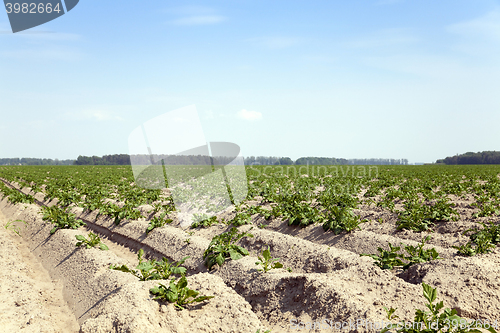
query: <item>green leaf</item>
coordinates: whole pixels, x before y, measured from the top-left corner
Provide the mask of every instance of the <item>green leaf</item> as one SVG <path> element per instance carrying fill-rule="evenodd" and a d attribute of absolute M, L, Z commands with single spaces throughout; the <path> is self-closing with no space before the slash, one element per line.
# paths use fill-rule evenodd
<path fill-rule="evenodd" d="M 111 265 L 110 268 L 111 269 L 120 271 L 128 273 L 131 273 L 135 275 L 135 271 L 130 270 L 126 265 L 123 265 L 119 266 Z"/>
<path fill-rule="evenodd" d="M 187 280 L 186 277 L 182 277 L 179 281 L 177 287 L 177 288 L 182 289 L 186 287 L 188 283 L 187 284 Z"/>
<path fill-rule="evenodd" d="M 214 296 L 200 296 L 193 300 L 193 302 L 200 302 L 216 297 Z"/>
<path fill-rule="evenodd" d="M 237 245 L 233 245 L 236 250 L 243 255 L 249 255 L 249 253 L 246 249 L 242 247 Z"/>
<path fill-rule="evenodd" d="M 283 266 L 281 263 L 277 262 L 278 263 L 274 263 L 274 268 L 282 268 Z"/>
<path fill-rule="evenodd" d="M 437 294 L 436 289 L 434 289 L 430 286 L 424 283 L 422 283 L 422 284 L 424 291 L 424 296 L 431 304 L 436 298 Z"/>
<path fill-rule="evenodd" d="M 271 259 L 271 255 L 269 249 L 266 249 L 266 250 L 262 252 L 262 254 L 265 260 L 267 261 Z"/>
<path fill-rule="evenodd" d="M 183 267 L 175 267 L 171 269 L 171 272 L 174 274 L 184 275 L 185 274 L 187 269 Z"/>
<path fill-rule="evenodd" d="M 136 266 L 136 269 L 147 272 L 153 269 L 155 267 L 150 263 L 152 262 L 146 261 L 148 262 L 143 262 Z"/>
<path fill-rule="evenodd" d="M 216 257 L 215 259 L 217 264 L 220 266 L 222 266 L 224 264 L 225 260 L 224 255 L 223 257 L 222 253 L 219 253 Z"/>
<path fill-rule="evenodd" d="M 232 260 L 237 260 L 243 257 L 243 255 L 238 252 L 234 250 L 229 250 L 229 253 Z"/>
<path fill-rule="evenodd" d="M 192 297 L 196 297 L 199 293 L 199 292 L 192 290 L 189 289 L 186 293 L 186 299 Z M 187 282 L 186 281 L 186 286 L 182 287 L 185 288 L 187 286 Z"/>

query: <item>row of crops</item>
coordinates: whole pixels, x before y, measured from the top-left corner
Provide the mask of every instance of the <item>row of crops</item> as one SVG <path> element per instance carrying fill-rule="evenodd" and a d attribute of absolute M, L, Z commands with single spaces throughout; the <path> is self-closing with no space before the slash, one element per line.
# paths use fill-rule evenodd
<path fill-rule="evenodd" d="M 307 166 L 247 166 L 247 197 L 235 207 L 236 214 L 229 221 L 202 213 L 195 214 L 192 228 L 207 227 L 220 222 L 235 226 L 252 223 L 252 216 L 259 215 L 266 219 L 281 219 L 290 225 L 303 227 L 320 224 L 326 232 L 337 234 L 359 230 L 361 225 L 367 221 L 356 213 L 360 207 L 379 207 L 397 215 L 396 228 L 417 232 L 434 230 L 437 222 L 467 219 L 457 211 L 454 201 L 462 199 L 473 200 L 469 207 L 475 211 L 471 219 L 478 219 L 477 233 L 471 235 L 471 242 L 458 250 L 463 254 L 485 253 L 500 241 L 500 229 L 493 223 L 500 210 L 500 167 L 496 166 Z M 175 221 L 176 206 L 168 189 L 145 189 L 137 186 L 130 167 L 118 166 L 50 166 L 36 167 L 5 166 L 0 168 L 0 178 L 12 183 L 16 182 L 21 189 L 29 187 L 32 193 L 43 193 L 45 200 L 57 199 L 57 205 L 43 208 L 44 220 L 54 223 L 53 233 L 59 228 L 77 228 L 80 222 L 70 213 L 70 207 L 77 206 L 110 217 L 117 225 L 122 221 L 145 219 L 150 222 L 146 232 Z M 33 203 L 34 198 L 28 194 L 23 194 L 0 183 L 0 191 L 13 202 Z M 207 211 L 214 202 L 200 197 L 193 205 L 204 203 Z M 150 205 L 151 209 L 147 214 L 138 208 L 143 205 Z M 483 222 L 485 217 L 492 221 Z M 479 230 L 487 230 L 478 234 Z"/>
<path fill-rule="evenodd" d="M 267 223 L 279 221 L 291 228 L 304 228 L 319 226 L 333 237 L 361 230 L 365 223 L 374 222 L 362 217 L 367 210 L 388 212 L 396 218 L 394 231 L 407 230 L 413 233 L 425 232 L 420 244 L 414 246 L 402 244 L 378 247 L 379 254 L 360 254 L 372 258 L 375 265 L 384 270 L 400 269 L 406 270 L 413 265 L 441 259 L 436 249 L 423 249 L 431 238 L 426 232 L 434 232 L 443 224 L 466 222 L 475 226 L 462 232 L 471 240 L 466 244 L 454 247 L 459 255 L 471 256 L 491 252 L 500 241 L 498 218 L 500 210 L 500 167 L 493 166 L 309 166 L 247 166 L 246 198 L 234 205 L 233 213 L 213 216 L 209 213 L 219 205 L 208 195 L 200 196 L 192 206 L 204 207 L 206 213 L 195 214 L 191 228 L 209 228 L 214 225 L 227 224 L 230 231 L 214 236 L 203 258 L 208 269 L 223 265 L 226 260 L 237 259 L 249 254 L 246 249 L 235 244 L 240 238 L 253 235 L 244 233 L 238 234 L 235 227 L 256 223 L 264 229 Z M 54 225 L 51 234 L 62 228 L 76 229 L 84 224 L 71 211 L 71 207 L 80 207 L 87 212 L 96 212 L 113 220 L 115 224 L 143 219 L 149 222 L 145 234 L 168 224 L 177 225 L 176 205 L 170 189 L 145 189 L 137 185 L 130 167 L 106 166 L 25 167 L 8 166 L 0 168 L 0 177 L 6 183 L 0 182 L 0 197 L 7 197 L 12 203 L 32 203 L 43 194 L 45 203 L 57 198 L 57 204 L 42 207 L 43 220 Z M 182 309 L 189 302 L 200 302 L 210 298 L 187 288 L 184 268 L 180 266 L 186 258 L 176 263 L 151 260 L 143 262 L 141 251 L 138 256 L 139 264 L 135 270 L 123 265 L 110 268 L 133 274 L 141 280 L 166 279 L 174 274 L 182 276 L 179 281 L 172 280 L 169 286 L 161 285 L 151 290 L 157 299 L 168 299 Z M 284 266 L 270 255 L 269 248 L 258 258 L 264 272 Z M 94 239 L 78 235 L 78 245 L 105 247 L 93 233 Z M 431 306 L 436 297 L 436 290 L 423 283 L 424 295 Z M 447 319 L 457 319 L 456 312 L 445 309 Z M 395 308 L 386 309 L 388 319 L 393 320 Z M 23 193 L 5 184 L 24 189 Z M 434 308 L 433 319 L 441 309 Z M 190 180 L 187 176 L 185 182 L 188 189 Z M 194 299 L 188 301 L 188 294 Z"/>

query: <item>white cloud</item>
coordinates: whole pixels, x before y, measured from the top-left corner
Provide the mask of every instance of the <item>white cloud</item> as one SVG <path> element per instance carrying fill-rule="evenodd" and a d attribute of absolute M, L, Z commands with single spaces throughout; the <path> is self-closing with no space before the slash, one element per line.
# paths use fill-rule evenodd
<path fill-rule="evenodd" d="M 298 38 L 290 37 L 281 37 L 276 36 L 272 37 L 261 37 L 251 38 L 247 40 L 257 45 L 264 46 L 271 49 L 281 49 L 290 47 L 296 45 L 300 43 L 300 41 Z"/>
<path fill-rule="evenodd" d="M 461 35 L 465 37 L 471 37 L 475 38 L 479 37 L 497 41 L 500 41 L 500 10 L 496 10 L 492 11 L 481 17 L 467 21 L 461 22 L 451 25 L 447 27 L 447 31 Z"/>
<path fill-rule="evenodd" d="M 226 18 L 222 16 L 216 15 L 200 15 L 198 16 L 192 16 L 180 18 L 172 21 L 171 23 L 175 25 L 186 26 L 205 25 L 216 24 L 225 20 Z"/>
<path fill-rule="evenodd" d="M 110 112 L 102 110 L 95 110 L 93 111 L 88 111 L 86 114 L 88 118 L 99 121 L 103 121 L 116 120 L 121 121 L 125 120 L 121 117 L 115 115 Z"/>
<path fill-rule="evenodd" d="M 72 119 L 83 120 L 91 120 L 100 122 L 105 121 L 122 121 L 125 119 L 121 117 L 114 114 L 116 113 L 105 110 L 99 109 L 88 109 L 90 110 L 85 110 L 81 112 L 75 113 L 68 113 L 65 115 Z"/>
<path fill-rule="evenodd" d="M 173 7 L 163 10 L 167 13 L 171 13 L 176 15 L 185 16 L 209 15 L 216 13 L 215 12 L 213 8 L 205 6 L 193 5 L 187 5 L 185 6 Z"/>
<path fill-rule="evenodd" d="M 167 13 L 177 16 L 177 18 L 170 21 L 170 24 L 181 26 L 186 26 L 209 25 L 216 24 L 222 22 L 228 18 L 218 14 L 217 11 L 210 7 L 202 6 L 181 6 L 179 7 L 174 7 L 163 10 Z"/>
<path fill-rule="evenodd" d="M 243 109 L 237 113 L 237 116 L 241 119 L 249 121 L 254 121 L 263 119 L 262 118 L 262 114 L 261 112 L 253 111 L 248 111 L 244 109 Z"/>

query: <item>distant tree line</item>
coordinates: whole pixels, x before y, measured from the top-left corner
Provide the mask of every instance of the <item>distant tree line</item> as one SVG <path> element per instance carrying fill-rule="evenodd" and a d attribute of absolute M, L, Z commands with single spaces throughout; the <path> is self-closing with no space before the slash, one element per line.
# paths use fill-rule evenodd
<path fill-rule="evenodd" d="M 294 164 L 297 165 L 347 165 L 349 160 L 345 159 L 339 158 L 317 157 L 302 157 L 298 159 L 297 159 Z"/>
<path fill-rule="evenodd" d="M 74 161 L 74 160 L 43 159 L 37 158 L 0 158 L 0 165 L 73 165 Z"/>
<path fill-rule="evenodd" d="M 477 164 L 500 164 L 500 152 L 494 151 L 484 151 L 482 152 L 478 152 L 476 153 L 472 152 L 468 152 L 464 154 L 444 158 L 436 161 L 436 163 L 443 163 L 449 165 Z"/>
<path fill-rule="evenodd" d="M 211 165 L 212 163 L 215 165 L 226 165 L 233 162 L 233 158 L 222 156 L 211 157 L 206 155 L 158 155 L 154 154 L 152 155 L 131 155 L 131 161 L 136 165 L 144 165 L 155 164 L 159 165 L 163 163 L 165 165 Z"/>
<path fill-rule="evenodd" d="M 80 156 L 75 160 L 69 160 L 25 158 L 0 158 L 0 165 L 131 165 L 131 161 L 135 164 L 149 165 L 152 161 L 160 161 L 155 164 L 161 164 L 162 159 L 165 165 L 210 165 L 212 162 L 209 156 L 196 155 L 184 156 L 178 155 L 174 156 L 170 155 L 141 155 L 115 154 L 114 155 L 94 156 Z M 351 159 L 320 157 L 302 157 L 294 161 L 288 157 L 262 156 L 252 156 L 244 158 L 245 165 L 348 165 L 408 165 L 408 159 Z M 438 161 L 442 161 L 447 164 L 495 164 L 500 163 L 500 152 L 492 152 L 496 154 L 496 162 L 486 163 L 447 163 L 452 159 L 456 159 L 457 156 Z M 213 157 L 214 165 L 224 165 L 231 162 L 231 158 L 221 157 Z M 491 161 L 490 156 L 487 161 Z"/>
<path fill-rule="evenodd" d="M 352 159 L 321 157 L 302 157 L 293 162 L 289 157 L 259 157 L 255 158 L 254 156 L 245 159 L 245 164 L 248 165 L 254 164 L 269 165 L 336 165 L 405 165 L 409 164 L 407 159 L 353 159 Z"/>
<path fill-rule="evenodd" d="M 244 161 L 245 165 L 293 165 L 295 162 L 288 157 L 278 157 L 272 156 L 268 157 L 264 156 L 252 156 L 244 158 Z"/>
<path fill-rule="evenodd" d="M 406 159 L 377 159 L 374 158 L 370 159 L 349 159 L 348 161 L 350 165 L 408 165 L 408 160 Z"/>
<path fill-rule="evenodd" d="M 129 165 L 131 164 L 130 160 L 130 156 L 127 154 L 116 154 L 114 155 L 105 155 L 102 157 L 94 156 L 90 157 L 86 156 L 78 156 L 77 160 L 72 164 L 77 165 Z"/>

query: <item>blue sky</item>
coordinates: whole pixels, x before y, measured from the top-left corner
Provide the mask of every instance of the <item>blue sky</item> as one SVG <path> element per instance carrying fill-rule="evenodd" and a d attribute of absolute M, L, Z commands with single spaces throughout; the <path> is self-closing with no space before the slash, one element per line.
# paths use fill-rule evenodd
<path fill-rule="evenodd" d="M 357 158 L 407 158 L 411 162 L 432 162 L 439 158 L 469 151 L 500 150 L 500 1 L 465 0 L 281 1 L 104 1 L 82 0 L 72 11 L 55 20 L 24 32 L 12 34 L 6 13 L 0 15 L 0 157 L 75 158 L 79 155 L 101 155 L 128 152 L 128 135 L 139 125 L 166 112 L 190 105 L 196 105 L 207 141 L 229 141 L 240 145 L 243 155 L 286 156 L 296 159 L 302 156 Z"/>

